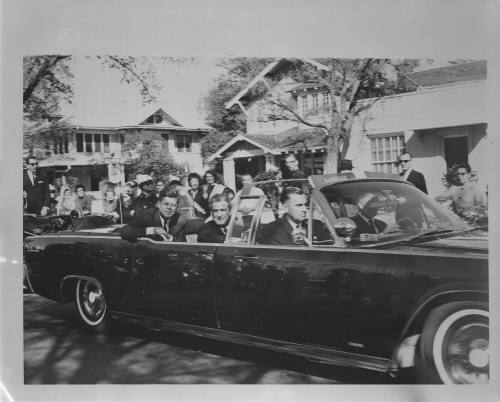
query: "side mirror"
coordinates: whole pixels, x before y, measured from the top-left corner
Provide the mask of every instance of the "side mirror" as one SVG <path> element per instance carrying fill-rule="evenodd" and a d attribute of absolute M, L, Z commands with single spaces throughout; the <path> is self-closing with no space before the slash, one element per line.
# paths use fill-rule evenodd
<path fill-rule="evenodd" d="M 356 223 L 352 220 L 348 218 L 339 218 L 334 224 L 334 229 L 336 233 L 339 237 L 345 238 L 353 236 L 357 229 L 357 227 Z"/>

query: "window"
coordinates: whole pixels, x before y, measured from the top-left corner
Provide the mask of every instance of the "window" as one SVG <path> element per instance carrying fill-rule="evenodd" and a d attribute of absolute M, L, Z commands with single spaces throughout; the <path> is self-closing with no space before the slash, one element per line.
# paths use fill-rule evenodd
<path fill-rule="evenodd" d="M 68 138 L 65 136 L 61 138 L 55 138 L 53 141 L 53 153 L 56 154 L 61 154 L 68 153 Z"/>
<path fill-rule="evenodd" d="M 307 113 L 308 109 L 308 102 L 307 95 L 305 95 L 301 97 L 302 101 L 302 114 L 305 115 Z"/>
<path fill-rule="evenodd" d="M 313 94 L 312 97 L 312 108 L 314 109 L 318 109 L 319 105 L 318 98 L 318 94 Z"/>
<path fill-rule="evenodd" d="M 394 173 L 398 174 L 397 159 L 400 154 L 405 147 L 403 134 L 390 134 L 390 135 L 371 138 L 371 148 L 372 162 L 377 172 Z"/>
<path fill-rule="evenodd" d="M 191 152 L 192 137 L 189 135 L 176 135 L 175 137 L 176 143 L 176 147 L 178 152 Z"/>
<path fill-rule="evenodd" d="M 83 134 L 79 133 L 77 133 L 76 136 L 76 151 L 79 152 L 83 152 Z"/>
<path fill-rule="evenodd" d="M 110 153 L 110 138 L 109 134 L 88 134 L 76 133 L 76 152 L 84 153 Z M 68 147 L 67 140 L 66 138 L 63 145 L 65 152 L 69 152 L 67 150 Z"/>
<path fill-rule="evenodd" d="M 104 153 L 109 153 L 110 151 L 109 138 L 109 134 L 104 134 L 102 135 L 103 143 L 103 149 Z"/>
<path fill-rule="evenodd" d="M 85 152 L 90 153 L 92 152 L 92 134 L 85 134 Z"/>
<path fill-rule="evenodd" d="M 330 104 L 330 93 L 328 92 L 324 92 L 323 95 L 323 106 L 329 106 Z"/>
<path fill-rule="evenodd" d="M 101 135 L 99 134 L 95 134 L 94 137 L 94 151 L 97 152 L 101 152 Z"/>

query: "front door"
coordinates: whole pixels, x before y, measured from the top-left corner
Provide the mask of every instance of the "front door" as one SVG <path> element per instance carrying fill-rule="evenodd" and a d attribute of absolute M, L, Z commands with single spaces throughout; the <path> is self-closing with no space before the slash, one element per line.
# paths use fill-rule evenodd
<path fill-rule="evenodd" d="M 207 326 L 216 326 L 212 278 L 212 267 L 215 254 L 215 246 L 190 243 L 155 241 L 148 239 L 139 239 L 134 258 L 134 280 L 136 291 L 136 313 L 150 317 Z"/>
<path fill-rule="evenodd" d="M 444 150 L 446 163 L 448 168 L 456 164 L 463 163 L 468 163 L 468 138 L 464 136 L 465 137 L 456 137 L 444 138 Z"/>

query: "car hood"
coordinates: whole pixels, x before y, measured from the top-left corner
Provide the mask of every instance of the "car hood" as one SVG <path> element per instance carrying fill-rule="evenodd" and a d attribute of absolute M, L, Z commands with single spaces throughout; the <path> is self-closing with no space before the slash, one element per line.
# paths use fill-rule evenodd
<path fill-rule="evenodd" d="M 415 250 L 434 252 L 443 252 L 465 254 L 475 253 L 480 254 L 488 254 L 488 232 L 482 231 L 474 231 L 468 233 L 436 239 L 435 237 L 428 241 L 422 241 L 418 243 L 412 244 L 408 247 Z M 409 248 L 402 245 L 399 247 L 407 249 Z"/>

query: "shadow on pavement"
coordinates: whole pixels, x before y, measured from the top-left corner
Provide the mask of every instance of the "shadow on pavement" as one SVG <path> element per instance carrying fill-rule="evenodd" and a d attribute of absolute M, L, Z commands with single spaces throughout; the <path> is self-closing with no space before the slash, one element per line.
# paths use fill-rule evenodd
<path fill-rule="evenodd" d="M 34 295 L 25 295 L 24 300 L 24 336 L 25 384 L 41 383 L 48 384 L 62 383 L 73 384 L 122 383 L 137 384 L 151 383 L 162 384 L 206 384 L 210 383 L 241 384 L 307 384 L 330 383 L 373 384 L 392 382 L 388 375 L 310 362 L 305 359 L 281 353 L 233 344 L 172 332 L 158 332 L 128 324 L 116 323 L 113 333 L 106 335 L 96 335 L 84 329 L 79 323 L 73 304 L 63 305 L 46 300 Z"/>

